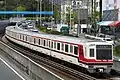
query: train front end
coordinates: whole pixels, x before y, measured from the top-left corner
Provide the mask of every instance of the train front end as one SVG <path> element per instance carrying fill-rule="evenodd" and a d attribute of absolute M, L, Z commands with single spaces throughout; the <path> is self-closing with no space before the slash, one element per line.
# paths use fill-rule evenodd
<path fill-rule="evenodd" d="M 113 45 L 105 42 L 97 42 L 93 43 L 88 43 L 84 46 L 83 47 L 83 55 L 81 55 L 81 51 L 79 51 L 80 55 L 79 54 L 79 59 L 83 64 L 84 62 L 84 67 L 91 73 L 101 72 L 102 73 L 109 73 L 111 71 L 113 64 Z"/>

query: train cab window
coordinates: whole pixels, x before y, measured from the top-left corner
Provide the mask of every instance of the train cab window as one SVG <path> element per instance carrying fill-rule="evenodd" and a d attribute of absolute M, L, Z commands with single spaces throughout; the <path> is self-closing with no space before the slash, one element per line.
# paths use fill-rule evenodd
<path fill-rule="evenodd" d="M 70 45 L 70 53 L 73 53 L 73 47 L 74 46 Z"/>
<path fill-rule="evenodd" d="M 94 57 L 94 49 L 90 49 L 90 57 Z"/>
<path fill-rule="evenodd" d="M 57 50 L 60 50 L 60 43 L 57 43 Z"/>
<path fill-rule="evenodd" d="M 68 44 L 65 44 L 65 52 L 68 52 Z"/>
<path fill-rule="evenodd" d="M 56 42 L 54 40 L 54 49 L 56 49 Z"/>
<path fill-rule="evenodd" d="M 44 47 L 46 43 L 44 39 L 43 45 Z"/>
<path fill-rule="evenodd" d="M 74 46 L 74 54 L 77 55 L 78 55 L 78 47 Z"/>
<path fill-rule="evenodd" d="M 64 50 L 64 46 L 63 42 L 61 46 L 62 50 L 63 52 Z"/>
<path fill-rule="evenodd" d="M 53 42 L 51 42 L 51 48 L 53 48 Z"/>
<path fill-rule="evenodd" d="M 39 38 L 38 40 L 38 44 L 40 45 L 40 41 L 41 42 Z"/>

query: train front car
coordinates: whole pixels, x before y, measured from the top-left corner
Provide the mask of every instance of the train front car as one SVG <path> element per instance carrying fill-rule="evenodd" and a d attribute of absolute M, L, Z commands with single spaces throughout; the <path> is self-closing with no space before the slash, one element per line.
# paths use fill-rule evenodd
<path fill-rule="evenodd" d="M 86 46 L 80 46 L 79 44 L 79 59 L 80 63 L 85 64 L 83 65 L 87 70 L 88 72 L 93 73 L 99 72 L 104 73 L 109 73 L 111 70 L 113 63 L 113 45 L 106 42 L 90 42 L 89 44 L 89 42 L 84 45 Z"/>

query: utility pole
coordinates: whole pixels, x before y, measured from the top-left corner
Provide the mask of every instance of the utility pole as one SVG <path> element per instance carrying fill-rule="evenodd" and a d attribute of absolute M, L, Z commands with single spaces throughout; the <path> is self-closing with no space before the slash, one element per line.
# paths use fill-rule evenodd
<path fill-rule="evenodd" d="M 72 26 L 71 23 L 71 6 L 72 4 L 70 0 L 70 31 Z"/>
<path fill-rule="evenodd" d="M 100 0 L 100 12 L 99 17 L 99 21 L 102 21 L 102 0 Z"/>
<path fill-rule="evenodd" d="M 40 15 L 36 14 L 36 20 L 39 27 L 39 16 Z M 39 11 L 39 0 L 35 0 L 37 1 L 37 11 Z"/>
<path fill-rule="evenodd" d="M 42 10 L 42 0 L 40 0 L 40 13 Z M 40 27 L 42 23 L 41 18 L 41 13 L 40 16 Z"/>
<path fill-rule="evenodd" d="M 51 30 L 53 30 L 53 16 L 51 14 Z M 53 0 L 52 1 L 52 6 L 51 4 L 52 10 L 53 13 Z"/>

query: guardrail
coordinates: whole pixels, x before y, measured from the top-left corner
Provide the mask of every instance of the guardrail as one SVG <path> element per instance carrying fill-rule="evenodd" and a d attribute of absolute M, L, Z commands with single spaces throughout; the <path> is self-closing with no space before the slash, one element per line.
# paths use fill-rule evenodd
<path fill-rule="evenodd" d="M 64 79 L 51 72 L 42 66 L 36 63 L 27 57 L 15 50 L 8 46 L 2 42 L 0 42 L 0 48 L 7 53 L 19 63 L 21 64 L 19 65 L 23 65 L 27 71 L 28 74 L 31 79 L 36 80 L 64 80 Z"/>

